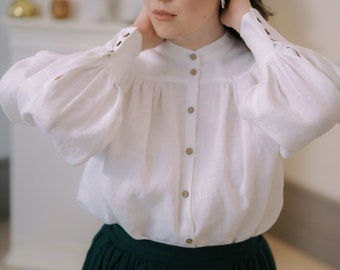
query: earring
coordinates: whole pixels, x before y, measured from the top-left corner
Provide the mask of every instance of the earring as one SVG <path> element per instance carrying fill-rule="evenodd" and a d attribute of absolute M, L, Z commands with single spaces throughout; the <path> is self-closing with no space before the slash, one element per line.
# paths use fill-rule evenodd
<path fill-rule="evenodd" d="M 225 7 L 225 0 L 221 0 L 221 6 L 223 10 Z"/>

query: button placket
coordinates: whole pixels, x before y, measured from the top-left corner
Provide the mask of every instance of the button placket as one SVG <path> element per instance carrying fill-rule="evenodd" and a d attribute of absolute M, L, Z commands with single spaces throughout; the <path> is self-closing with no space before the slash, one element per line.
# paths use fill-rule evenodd
<path fill-rule="evenodd" d="M 197 108 L 199 85 L 198 81 L 199 79 L 199 61 L 198 57 L 196 53 L 190 53 L 189 57 L 192 63 L 192 67 L 190 71 L 192 84 L 191 82 L 188 90 L 187 99 L 188 104 L 187 104 L 186 127 L 187 127 L 186 138 L 186 143 L 187 147 L 185 151 L 187 156 L 192 156 L 194 153 L 194 148 L 196 140 L 196 128 L 197 118 L 195 113 L 195 107 Z"/>
<path fill-rule="evenodd" d="M 197 56 L 196 53 L 193 53 L 189 55 L 190 59 L 194 61 L 197 60 Z"/>
<path fill-rule="evenodd" d="M 197 69 L 193 68 L 190 70 L 190 74 L 193 76 L 197 75 L 198 72 Z"/>
<path fill-rule="evenodd" d="M 192 61 L 196 61 L 197 59 L 197 54 L 195 53 L 191 53 L 189 56 L 189 57 Z M 188 111 L 189 114 L 191 114 L 195 112 L 195 108 L 193 106 L 189 106 L 187 111 Z M 197 75 L 197 70 L 196 68 L 192 68 L 191 71 L 191 75 L 193 76 Z"/>
<path fill-rule="evenodd" d="M 192 76 L 196 76 L 198 74 L 198 70 L 196 66 L 192 68 L 191 67 L 190 73 Z M 197 55 L 194 53 L 193 53 L 189 55 L 189 58 L 193 61 L 197 61 Z"/>
<path fill-rule="evenodd" d="M 186 150 L 186 154 L 190 156 L 191 154 L 192 156 L 194 152 L 192 148 L 187 148 Z"/>
<path fill-rule="evenodd" d="M 189 79 L 186 97 L 185 107 L 183 111 L 185 122 L 184 121 L 185 127 L 184 148 L 182 153 L 183 157 L 183 167 L 181 177 L 181 187 L 180 191 L 181 201 L 181 223 L 182 225 L 181 234 L 183 238 L 183 242 L 187 245 L 192 246 L 194 243 L 194 238 L 195 228 L 192 213 L 193 201 L 192 192 L 191 192 L 194 179 L 194 172 L 195 152 L 196 140 L 197 118 L 197 106 L 199 90 L 199 69 L 200 59 L 196 53 L 192 53 L 188 55 L 189 66 L 188 64 L 188 79 Z"/>
<path fill-rule="evenodd" d="M 188 245 L 192 245 L 193 244 L 193 240 L 191 239 L 187 239 L 186 242 Z"/>
<path fill-rule="evenodd" d="M 189 196 L 189 192 L 185 190 L 182 192 L 182 197 L 184 198 L 188 198 Z"/>
<path fill-rule="evenodd" d="M 189 114 L 191 114 L 195 112 L 195 108 L 192 106 L 188 107 L 188 110 L 187 110 Z"/>

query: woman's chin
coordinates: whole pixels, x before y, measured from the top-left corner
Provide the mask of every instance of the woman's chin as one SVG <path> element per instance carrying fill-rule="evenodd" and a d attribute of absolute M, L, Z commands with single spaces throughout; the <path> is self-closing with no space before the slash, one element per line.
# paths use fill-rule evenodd
<path fill-rule="evenodd" d="M 166 40 L 171 39 L 172 39 L 176 36 L 174 34 L 169 31 L 165 29 L 156 29 L 156 34 L 161 38 Z"/>

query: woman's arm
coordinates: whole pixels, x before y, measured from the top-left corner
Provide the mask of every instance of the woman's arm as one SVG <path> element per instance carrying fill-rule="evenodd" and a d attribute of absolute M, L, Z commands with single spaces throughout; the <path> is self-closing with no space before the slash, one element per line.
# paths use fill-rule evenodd
<path fill-rule="evenodd" d="M 257 10 L 252 8 L 241 17 L 236 15 L 234 20 L 240 24 L 240 35 L 252 53 L 258 68 L 254 74 L 254 84 L 248 89 L 244 89 L 239 108 L 241 117 L 259 128 L 280 145 L 282 157 L 288 157 L 319 136 L 331 129 L 335 124 L 340 122 L 340 68 L 329 60 L 315 52 L 290 43 L 281 36 L 275 29 L 270 26 Z M 234 0 L 234 2 L 240 3 L 246 0 Z"/>
<path fill-rule="evenodd" d="M 141 33 L 142 37 L 142 50 L 144 50 L 152 48 L 157 46 L 161 44 L 164 40 L 157 35 L 152 24 L 150 19 L 147 13 L 147 9 L 145 5 L 144 5 L 141 11 L 133 24 L 133 26 L 137 27 L 138 31 Z"/>
<path fill-rule="evenodd" d="M 233 28 L 238 32 L 240 32 L 241 27 L 241 23 L 243 15 L 247 13 L 250 9 L 251 8 L 251 4 L 249 0 L 230 0 L 228 6 L 226 6 L 221 15 L 221 21 L 225 26 Z"/>
<path fill-rule="evenodd" d="M 88 50 L 66 55 L 62 55 L 47 51 L 40 52 L 34 56 L 19 61 L 8 70 L 0 81 L 0 104 L 7 115 L 13 122 L 29 124 L 37 127 L 48 136 L 51 141 L 68 162 L 75 164 L 84 162 L 91 156 L 103 150 L 112 141 L 112 133 L 119 125 L 123 91 L 125 91 L 126 86 L 121 84 L 121 79 L 130 69 L 132 64 L 141 51 L 141 35 L 134 26 L 123 29 L 104 45 Z"/>

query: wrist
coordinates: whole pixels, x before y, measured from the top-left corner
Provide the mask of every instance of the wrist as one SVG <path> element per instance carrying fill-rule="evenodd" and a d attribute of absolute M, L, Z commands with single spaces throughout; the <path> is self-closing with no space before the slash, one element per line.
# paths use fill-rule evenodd
<path fill-rule="evenodd" d="M 236 15 L 235 13 L 235 18 L 234 25 L 232 26 L 239 34 L 241 30 L 242 20 L 245 14 L 246 14 L 250 11 L 251 7 L 252 6 L 245 6 L 241 9 L 237 10 Z"/>

